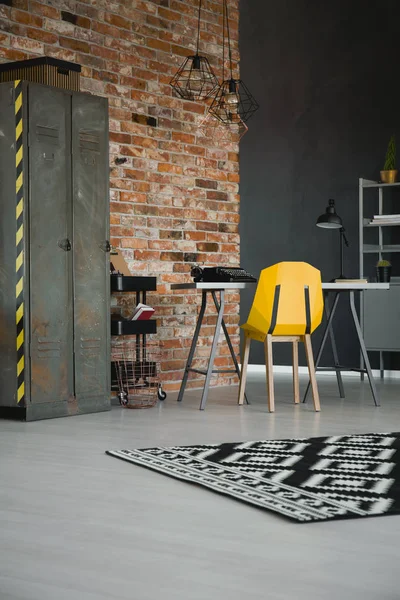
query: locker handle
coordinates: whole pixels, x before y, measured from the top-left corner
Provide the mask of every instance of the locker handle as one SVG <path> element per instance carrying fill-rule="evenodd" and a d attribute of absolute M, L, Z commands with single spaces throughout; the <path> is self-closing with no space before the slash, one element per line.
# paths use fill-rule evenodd
<path fill-rule="evenodd" d="M 72 247 L 69 239 L 68 238 L 66 239 L 61 240 L 58 242 L 58 246 L 65 251 L 70 251 Z"/>
<path fill-rule="evenodd" d="M 104 242 L 99 245 L 99 246 L 103 251 L 107 253 L 111 251 L 111 246 L 109 241 L 107 240 L 104 241 Z"/>

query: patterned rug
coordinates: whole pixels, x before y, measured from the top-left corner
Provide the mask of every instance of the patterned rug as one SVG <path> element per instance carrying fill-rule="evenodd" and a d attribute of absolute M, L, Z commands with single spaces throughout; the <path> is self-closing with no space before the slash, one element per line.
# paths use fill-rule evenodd
<path fill-rule="evenodd" d="M 279 514 L 299 522 L 310 522 L 349 518 L 400 514 L 400 433 L 349 435 L 302 439 L 276 440 L 230 443 L 135 450 L 108 451 L 107 454 L 188 482 L 195 483 L 236 499 Z"/>

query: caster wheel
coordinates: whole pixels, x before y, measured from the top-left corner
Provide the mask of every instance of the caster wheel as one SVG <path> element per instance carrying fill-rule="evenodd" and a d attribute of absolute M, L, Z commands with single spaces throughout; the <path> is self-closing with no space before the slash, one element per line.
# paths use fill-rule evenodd
<path fill-rule="evenodd" d="M 118 397 L 120 405 L 125 406 L 128 404 L 128 393 L 126 392 L 122 392 L 118 394 Z"/>
<path fill-rule="evenodd" d="M 166 392 L 165 392 L 161 389 L 159 389 L 157 394 L 160 401 L 164 401 L 165 400 L 167 396 Z"/>

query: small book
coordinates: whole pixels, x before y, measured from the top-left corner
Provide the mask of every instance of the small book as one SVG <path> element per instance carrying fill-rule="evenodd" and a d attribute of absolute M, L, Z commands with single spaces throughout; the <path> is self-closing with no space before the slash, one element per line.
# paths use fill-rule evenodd
<path fill-rule="evenodd" d="M 364 278 L 360 278 L 362 279 L 335 279 L 335 283 L 368 283 L 368 280 Z"/>
<path fill-rule="evenodd" d="M 140 303 L 136 306 L 132 316 L 132 320 L 147 320 L 151 318 L 155 311 L 153 308 L 147 305 Z"/>

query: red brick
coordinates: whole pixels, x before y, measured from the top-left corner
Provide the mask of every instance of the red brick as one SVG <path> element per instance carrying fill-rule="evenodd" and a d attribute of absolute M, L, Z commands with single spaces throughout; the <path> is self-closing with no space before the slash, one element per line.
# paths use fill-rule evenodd
<path fill-rule="evenodd" d="M 218 230 L 218 226 L 217 223 L 207 222 L 197 222 L 196 224 L 196 228 L 197 230 L 206 231 L 216 231 Z"/>
<path fill-rule="evenodd" d="M 115 26 L 116 27 L 130 30 L 131 28 L 131 21 L 120 16 L 112 13 L 105 13 L 104 18 L 105 22 Z"/>
<path fill-rule="evenodd" d="M 214 253 L 219 251 L 219 245 L 218 243 L 206 242 L 199 242 L 201 243 L 197 243 L 197 250 L 200 252 L 210 252 Z"/>
<path fill-rule="evenodd" d="M 60 11 L 53 7 L 46 5 L 42 4 L 41 2 L 37 2 L 33 0 L 30 0 L 30 11 L 47 17 L 53 19 L 60 19 Z"/>
<path fill-rule="evenodd" d="M 95 21 L 92 22 L 92 30 L 101 34 L 109 36 L 113 38 L 118 38 L 120 34 L 120 30 L 116 27 L 109 24 Z"/>
<path fill-rule="evenodd" d="M 37 27 L 42 27 L 43 23 L 43 19 L 40 17 L 24 11 L 13 9 L 11 12 L 11 20 L 28 25 L 31 25 Z"/>
<path fill-rule="evenodd" d="M 29 0 L 13 0 L 12 3 L 13 7 L 24 11 L 28 11 L 29 9 Z"/>
<path fill-rule="evenodd" d="M 160 40 L 153 40 L 152 38 L 148 38 L 147 43 L 147 44 L 150 48 L 154 48 L 157 50 L 161 50 L 164 52 L 171 52 L 171 44 L 169 44 Z"/>
<path fill-rule="evenodd" d="M 152 260 L 158 260 L 160 256 L 160 252 L 158 251 L 141 250 L 137 250 L 136 252 L 135 250 L 135 260 L 145 261 Z"/>
<path fill-rule="evenodd" d="M 134 205 L 129 203 L 117 202 L 111 202 L 110 205 L 111 213 L 115 212 L 118 213 L 129 214 L 133 214 L 134 212 Z"/>
<path fill-rule="evenodd" d="M 195 135 L 185 133 L 175 132 L 176 131 L 172 132 L 172 140 L 182 142 L 188 144 L 194 144 L 195 142 Z"/>
<path fill-rule="evenodd" d="M 13 37 L 11 40 L 11 45 L 15 48 L 25 51 L 32 52 L 40 54 L 43 54 L 44 48 L 43 43 L 37 42 L 37 41 L 21 37 Z"/>
<path fill-rule="evenodd" d="M 165 172 L 177 174 L 182 174 L 183 171 L 181 167 L 177 165 L 165 163 L 159 163 L 158 166 L 158 171 L 163 172 Z"/>
<path fill-rule="evenodd" d="M 54 34 L 44 31 L 40 29 L 31 28 L 27 28 L 27 33 L 29 38 L 35 39 L 44 42 L 48 44 L 56 44 L 58 40 L 58 36 Z"/>
<path fill-rule="evenodd" d="M 109 139 L 113 142 L 128 144 L 131 142 L 131 136 L 127 134 L 112 132 L 110 132 Z"/>
<path fill-rule="evenodd" d="M 102 58 L 118 61 L 119 57 L 119 53 L 115 51 L 101 46 L 97 46 L 93 45 L 92 47 L 91 45 L 91 52 L 94 56 L 98 56 Z"/>
<path fill-rule="evenodd" d="M 24 60 L 27 58 L 27 54 L 23 52 L 12 49 L 4 48 L 0 48 L 0 57 L 4 58 L 10 61 Z"/>
<path fill-rule="evenodd" d="M 148 243 L 147 240 L 139 238 L 125 238 L 121 240 L 121 246 L 124 248 L 143 249 L 148 247 Z"/>
<path fill-rule="evenodd" d="M 90 52 L 90 45 L 86 42 L 74 39 L 62 37 L 60 37 L 59 40 L 60 46 L 74 50 L 80 52 L 87 54 L 91 53 Z"/>
<path fill-rule="evenodd" d="M 78 16 L 76 21 L 76 25 L 77 27 L 90 29 L 91 27 L 91 21 L 90 19 L 86 17 Z"/>
<path fill-rule="evenodd" d="M 136 170 L 130 169 L 125 169 L 124 172 L 125 177 L 137 180 L 142 181 L 146 179 L 146 173 L 143 171 Z"/>
<path fill-rule="evenodd" d="M 228 181 L 233 182 L 239 183 L 240 179 L 239 174 L 237 173 L 228 173 Z"/>
<path fill-rule="evenodd" d="M 159 7 L 158 11 L 158 15 L 162 18 L 171 21 L 180 21 L 182 20 L 182 16 L 180 12 L 178 12 L 172 11 L 166 8 L 160 7 Z"/>
<path fill-rule="evenodd" d="M 6 34 L 0 33 L 0 45 L 4 45 L 9 46 L 10 44 L 10 36 Z"/>
<path fill-rule="evenodd" d="M 210 189 L 217 189 L 217 185 L 218 185 L 216 181 L 203 179 L 196 179 L 196 186 L 198 187 Z"/>

